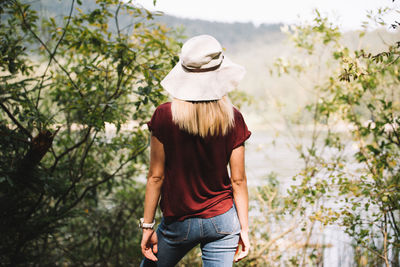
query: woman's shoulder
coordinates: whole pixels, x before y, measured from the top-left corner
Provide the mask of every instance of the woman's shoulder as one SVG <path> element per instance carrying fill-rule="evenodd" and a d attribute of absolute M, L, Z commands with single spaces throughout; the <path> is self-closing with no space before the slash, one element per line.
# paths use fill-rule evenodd
<path fill-rule="evenodd" d="M 160 123 L 164 124 L 169 121 L 172 120 L 171 106 L 171 102 L 166 102 L 164 103 L 159 105 L 154 112 L 153 117 L 153 119 L 158 121 L 158 123 Z"/>
<path fill-rule="evenodd" d="M 171 102 L 167 102 L 160 104 L 156 109 L 156 110 L 161 111 L 170 111 L 171 107 Z"/>
<path fill-rule="evenodd" d="M 170 114 L 171 114 L 171 102 L 166 102 L 164 103 L 163 103 L 158 106 L 157 107 L 154 112 L 154 115 L 152 116 L 164 116 Z"/>
<path fill-rule="evenodd" d="M 170 108 L 170 102 L 166 102 L 158 106 L 154 112 L 151 118 L 151 120 L 147 123 L 150 130 L 161 142 L 163 142 L 165 133 L 166 133 L 164 129 L 166 129 L 171 124 L 172 118 Z"/>
<path fill-rule="evenodd" d="M 235 120 L 244 120 L 243 117 L 243 116 L 239 109 L 234 106 L 233 105 L 234 115 Z"/>

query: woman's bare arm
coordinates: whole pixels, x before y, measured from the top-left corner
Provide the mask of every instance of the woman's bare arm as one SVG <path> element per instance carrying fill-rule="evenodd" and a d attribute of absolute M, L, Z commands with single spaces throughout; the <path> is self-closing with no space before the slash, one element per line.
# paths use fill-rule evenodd
<path fill-rule="evenodd" d="M 234 199 L 236 207 L 241 228 L 240 238 L 239 242 L 242 246 L 242 251 L 237 254 L 236 262 L 247 256 L 250 246 L 248 235 L 249 228 L 248 221 L 248 199 L 247 178 L 245 172 L 245 150 L 244 146 L 239 146 L 233 150 L 231 156 L 230 161 L 231 179 Z"/>
<path fill-rule="evenodd" d="M 144 215 L 144 223 L 151 223 L 154 219 L 155 213 L 158 203 L 164 178 L 164 169 L 165 157 L 163 145 L 155 136 L 151 136 L 151 141 L 150 164 L 147 180 L 145 196 Z"/>
<path fill-rule="evenodd" d="M 144 211 L 144 223 L 152 223 L 154 219 L 155 214 L 161 192 L 161 188 L 163 183 L 164 177 L 164 170 L 165 156 L 163 144 L 154 136 L 152 136 L 151 139 L 150 165 L 147 179 L 145 196 Z M 157 259 L 153 253 L 157 253 L 157 242 L 158 244 L 157 236 L 153 229 L 143 229 L 143 233 L 141 245 L 143 255 L 151 260 L 156 261 Z"/>

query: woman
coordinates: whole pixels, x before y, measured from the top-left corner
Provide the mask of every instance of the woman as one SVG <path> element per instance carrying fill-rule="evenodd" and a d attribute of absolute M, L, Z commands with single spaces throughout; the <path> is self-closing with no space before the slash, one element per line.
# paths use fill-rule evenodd
<path fill-rule="evenodd" d="M 146 188 L 144 216 L 139 222 L 143 232 L 141 246 L 144 259 L 141 266 L 175 266 L 184 255 L 197 245 L 201 244 L 203 266 L 232 266 L 235 254 L 237 262 L 247 255 L 250 247 L 248 235 L 248 197 L 247 184 L 244 166 L 244 142 L 249 138 L 250 134 L 240 112 L 233 107 L 225 94 L 235 88 L 244 75 L 244 68 L 231 62 L 222 52 L 222 48 L 216 39 L 208 35 L 201 35 L 189 39 L 182 48 L 179 62 L 160 84 L 174 97 L 172 103 L 165 103 L 158 107 L 148 125 L 152 134 L 151 141 L 150 166 Z M 156 233 L 154 231 L 154 215 L 161 195 L 160 203 L 163 217 Z M 230 167 L 230 178 L 227 169 L 228 162 Z"/>

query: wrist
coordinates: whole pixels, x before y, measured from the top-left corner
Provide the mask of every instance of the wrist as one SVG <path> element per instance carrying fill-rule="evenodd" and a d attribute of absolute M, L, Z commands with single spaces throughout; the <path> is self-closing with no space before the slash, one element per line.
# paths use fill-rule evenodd
<path fill-rule="evenodd" d="M 142 228 L 142 232 L 145 233 L 151 233 L 155 231 L 153 228 Z"/>
<path fill-rule="evenodd" d="M 150 223 L 146 222 L 145 222 L 144 218 L 140 218 L 139 223 L 139 227 L 144 230 L 145 229 L 149 229 L 153 230 L 155 224 L 155 220 L 152 220 L 154 221 Z"/>
<path fill-rule="evenodd" d="M 248 233 L 249 232 L 249 228 L 247 227 L 243 227 L 245 228 L 241 228 L 241 232 L 245 232 Z"/>

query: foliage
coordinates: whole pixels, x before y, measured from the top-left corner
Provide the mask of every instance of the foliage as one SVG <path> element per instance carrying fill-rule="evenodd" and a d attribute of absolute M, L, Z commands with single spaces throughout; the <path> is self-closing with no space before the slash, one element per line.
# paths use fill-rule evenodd
<path fill-rule="evenodd" d="M 174 35 L 168 29 L 152 22 L 153 15 L 147 11 L 134 6 L 129 2 L 106 0 L 89 1 L 92 9 L 85 9 L 82 0 L 70 1 L 68 15 L 59 21 L 52 17 L 39 19 L 38 13 L 30 5 L 18 0 L 7 0 L 0 3 L 0 69 L 1 73 L 0 94 L 0 204 L 1 219 L 0 264 L 13 266 L 66 264 L 71 265 L 132 265 L 140 261 L 139 238 L 136 221 L 142 212 L 143 188 L 143 167 L 147 162 L 148 132 L 144 130 L 144 123 L 148 121 L 154 106 L 165 100 L 159 84 L 160 80 L 176 61 L 175 55 L 179 46 Z M 120 16 L 131 17 L 130 24 L 121 23 Z"/>
<path fill-rule="evenodd" d="M 252 247 L 249 256 L 238 266 L 319 266 L 323 262 L 322 258 L 323 246 L 316 240 L 310 240 L 311 236 L 314 232 L 313 227 L 307 227 L 308 218 L 304 215 L 304 211 L 300 202 L 302 198 L 284 193 L 276 173 L 270 173 L 265 180 L 266 184 L 255 188 L 251 189 L 251 214 L 253 214 L 251 221 L 251 233 Z"/>
<path fill-rule="evenodd" d="M 294 26 L 289 33 L 295 45 L 308 54 L 312 63 L 308 68 L 280 60 L 276 64 L 279 74 L 300 75 L 318 72 L 322 67 L 327 70 L 328 75 L 319 75 L 311 90 L 313 94 L 313 101 L 305 109 L 313 119 L 311 135 L 311 145 L 300 144 L 298 148 L 299 154 L 305 163 L 305 167 L 296 178 L 299 184 L 291 188 L 290 193 L 297 202 L 301 198 L 304 211 L 310 205 L 317 209 L 308 217 L 311 223 L 317 221 L 323 225 L 339 225 L 354 241 L 354 264 L 361 266 L 376 266 L 384 264 L 388 266 L 399 266 L 400 233 L 398 228 L 400 217 L 399 171 L 400 141 L 399 125 L 400 99 L 398 88 L 400 83 L 399 68 L 400 49 L 398 42 L 388 46 L 387 50 L 374 55 L 364 50 L 352 50 L 344 45 L 342 35 L 336 26 L 316 12 L 316 18 L 312 24 Z M 366 32 L 361 32 L 360 39 L 364 36 Z M 373 17 L 380 22 L 379 17 Z"/>

